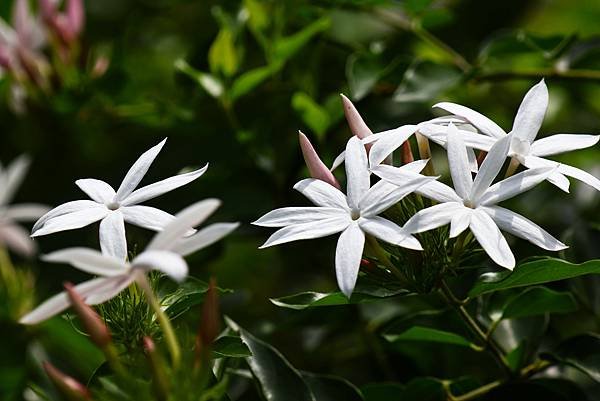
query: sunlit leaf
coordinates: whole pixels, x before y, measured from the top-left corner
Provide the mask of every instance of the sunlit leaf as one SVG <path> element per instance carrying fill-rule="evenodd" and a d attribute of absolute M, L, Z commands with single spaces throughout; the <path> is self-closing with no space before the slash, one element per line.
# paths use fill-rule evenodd
<path fill-rule="evenodd" d="M 280 69 L 280 64 L 273 64 L 273 65 L 256 68 L 245 72 L 236 78 L 232 85 L 229 95 L 232 101 L 240 97 L 243 96 L 251 91 L 261 84 Z"/>
<path fill-rule="evenodd" d="M 384 335 L 385 339 L 390 342 L 411 341 L 432 342 L 463 346 L 473 349 L 477 349 L 478 347 L 462 336 L 457 334 L 427 327 L 418 326 L 414 326 L 404 332 L 399 334 L 390 334 Z"/>
<path fill-rule="evenodd" d="M 330 24 L 329 18 L 325 17 L 319 19 L 301 30 L 289 36 L 279 39 L 275 43 L 272 56 L 274 60 L 279 60 L 284 61 L 290 58 L 306 45 L 307 45 L 312 38 L 321 32 L 329 28 Z"/>
<path fill-rule="evenodd" d="M 243 342 L 239 336 L 222 336 L 217 339 L 212 345 L 212 349 L 214 357 L 217 358 L 224 357 L 239 358 L 252 356 L 251 352 L 248 348 Z"/>
<path fill-rule="evenodd" d="M 210 68 L 213 73 L 217 73 L 219 72 L 228 77 L 232 76 L 237 70 L 239 66 L 239 59 L 236 51 L 233 32 L 227 26 L 223 26 L 219 32 L 215 40 L 209 49 L 208 58 Z"/>
<path fill-rule="evenodd" d="M 322 107 L 307 94 L 303 92 L 296 92 L 292 98 L 292 106 L 302 119 L 303 122 L 316 134 L 321 138 L 325 134 L 331 123 L 329 115 L 323 107 Z"/>

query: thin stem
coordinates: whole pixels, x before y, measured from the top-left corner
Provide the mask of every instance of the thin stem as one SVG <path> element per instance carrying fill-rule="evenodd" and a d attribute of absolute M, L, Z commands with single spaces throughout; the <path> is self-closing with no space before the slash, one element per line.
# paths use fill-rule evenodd
<path fill-rule="evenodd" d="M 179 366 L 181 358 L 181 352 L 179 344 L 173 328 L 169 319 L 162 309 L 151 287 L 145 274 L 140 274 L 136 280 L 144 292 L 149 303 L 155 313 L 164 335 L 171 357 L 173 366 L 176 370 Z"/>
<path fill-rule="evenodd" d="M 370 249 L 375 253 L 377 260 L 381 263 L 397 277 L 402 283 L 406 284 L 408 281 L 405 275 L 394 265 L 384 249 L 382 248 L 374 237 L 367 235 L 366 239 Z"/>
<path fill-rule="evenodd" d="M 520 164 L 520 162 L 515 158 L 511 158 L 510 164 L 509 165 L 507 169 L 505 174 L 505 178 L 507 178 L 513 175 L 517 170 Z"/>

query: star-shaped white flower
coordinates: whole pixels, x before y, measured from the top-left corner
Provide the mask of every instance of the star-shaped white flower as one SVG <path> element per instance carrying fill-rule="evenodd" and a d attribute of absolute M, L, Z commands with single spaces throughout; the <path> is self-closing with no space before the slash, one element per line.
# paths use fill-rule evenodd
<path fill-rule="evenodd" d="M 548 92 L 545 82 L 542 80 L 527 92 L 519 108 L 512 127 L 512 139 L 508 155 L 527 168 L 548 167 L 559 167 L 546 179 L 567 193 L 569 189 L 569 181 L 567 176 L 577 179 L 591 186 L 600 191 L 600 180 L 587 172 L 577 168 L 546 159 L 546 157 L 575 150 L 587 148 L 595 145 L 600 139 L 600 135 L 576 134 L 557 134 L 535 140 L 543 121 L 548 105 Z M 506 132 L 490 119 L 475 111 L 464 106 L 452 103 L 444 102 L 434 106 L 464 118 L 489 138 L 481 138 L 470 146 L 487 151 L 495 141 L 506 136 Z M 440 131 L 430 127 L 429 135 Z"/>
<path fill-rule="evenodd" d="M 27 222 L 34 221 L 47 212 L 50 208 L 44 205 L 38 204 L 22 204 L 10 205 L 10 204 L 28 169 L 29 161 L 25 156 L 21 156 L 14 161 L 5 169 L 0 165 L 0 243 L 12 250 L 25 256 L 30 256 L 35 253 L 36 249 L 35 243 L 31 239 L 27 230 L 20 226 L 17 222 Z"/>
<path fill-rule="evenodd" d="M 38 220 L 33 227 L 32 237 L 40 236 L 62 231 L 80 228 L 101 220 L 99 229 L 101 249 L 103 253 L 113 256 L 120 260 L 124 260 L 127 255 L 127 246 L 125 234 L 125 222 L 149 229 L 159 231 L 167 224 L 173 220 L 173 216 L 159 209 L 139 204 L 189 183 L 202 175 L 208 169 L 208 164 L 201 169 L 171 177 L 138 189 L 136 188 L 165 143 L 166 139 L 144 153 L 139 158 L 130 169 L 116 192 L 110 185 L 103 181 L 95 179 L 81 179 L 76 181 L 76 185 L 88 195 L 92 200 L 80 200 L 68 202 L 53 209 Z"/>
<path fill-rule="evenodd" d="M 412 233 L 418 233 L 439 227 L 450 223 L 450 238 L 456 237 L 468 227 L 479 243 L 495 263 L 511 270 L 515 265 L 515 259 L 500 229 L 511 233 L 544 249 L 556 251 L 567 247 L 534 223 L 522 216 L 496 205 L 500 202 L 528 190 L 544 180 L 555 171 L 557 167 L 546 167 L 529 169 L 491 185 L 505 162 L 510 145 L 511 135 L 507 135 L 501 138 L 493 145 L 481 166 L 474 181 L 468 167 L 466 146 L 454 125 L 450 124 L 448 128 L 447 145 L 449 164 L 455 190 L 439 182 L 429 184 L 425 195 L 441 203 L 419 211 L 405 224 L 404 229 Z"/>
<path fill-rule="evenodd" d="M 390 243 L 410 249 L 422 250 L 418 240 L 394 223 L 378 215 L 421 186 L 433 179 L 416 174 L 400 188 L 382 180 L 371 187 L 366 150 L 359 138 L 354 136 L 347 142 L 345 163 L 347 183 L 347 196 L 331 185 L 317 179 L 305 179 L 297 183 L 294 187 L 314 203 L 317 207 L 289 207 L 273 210 L 257 220 L 253 224 L 265 227 L 283 227 L 270 236 L 262 248 L 298 240 L 324 237 L 337 233 L 341 233 L 337 244 L 335 262 L 338 285 L 342 292 L 349 297 L 354 289 L 358 274 L 365 241 L 365 233 Z"/>
<path fill-rule="evenodd" d="M 69 264 L 76 268 L 99 277 L 81 283 L 73 288 L 88 305 L 95 305 L 105 302 L 114 297 L 149 270 L 159 271 L 179 282 L 186 278 L 189 269 L 183 257 L 216 242 L 238 227 L 239 223 L 215 223 L 188 236 L 184 236 L 192 228 L 201 223 L 219 207 L 220 201 L 216 199 L 208 199 L 199 202 L 185 209 L 160 232 L 156 235 L 144 251 L 138 255 L 130 262 L 87 248 L 71 248 L 54 252 L 43 257 L 44 261 Z M 36 324 L 60 313 L 70 306 L 70 299 L 64 291 L 46 301 L 20 319 L 21 324 Z"/>

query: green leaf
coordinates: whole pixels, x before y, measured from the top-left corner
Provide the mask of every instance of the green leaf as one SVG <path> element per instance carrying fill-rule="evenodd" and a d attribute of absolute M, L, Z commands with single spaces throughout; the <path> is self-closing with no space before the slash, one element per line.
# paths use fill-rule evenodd
<path fill-rule="evenodd" d="M 395 92 L 393 99 L 398 102 L 429 102 L 444 91 L 458 83 L 462 76 L 458 70 L 450 66 L 438 64 L 428 61 L 417 62 L 407 69 L 401 83 Z"/>
<path fill-rule="evenodd" d="M 232 101 L 248 93 L 261 84 L 280 69 L 280 64 L 274 64 L 269 66 L 265 66 L 250 70 L 242 74 L 236 78 L 232 85 L 229 95 Z"/>
<path fill-rule="evenodd" d="M 285 61 L 289 59 L 308 43 L 312 38 L 321 32 L 327 30 L 330 25 L 330 21 L 328 17 L 323 17 L 314 22 L 295 34 L 279 39 L 275 43 L 273 50 L 272 56 L 274 60 Z"/>
<path fill-rule="evenodd" d="M 263 2 L 258 0 L 244 0 L 243 2 L 244 6 L 248 12 L 249 16 L 248 23 L 253 31 L 260 32 L 266 29 L 270 24 L 270 20 L 267 8 Z"/>
<path fill-rule="evenodd" d="M 341 400 L 348 401 L 362 401 L 363 399 L 360 392 L 356 387 L 346 380 L 335 376 L 317 375 L 310 373 L 302 372 L 302 375 L 305 381 L 308 385 L 313 395 L 315 400 L 322 401 L 337 401 Z"/>
<path fill-rule="evenodd" d="M 390 342 L 409 341 L 435 342 L 440 343 L 463 346 L 473 349 L 478 349 L 478 347 L 462 336 L 454 333 L 421 326 L 414 326 L 409 329 L 399 334 L 392 334 L 384 335 L 385 339 Z"/>
<path fill-rule="evenodd" d="M 442 382 L 438 379 L 427 377 L 419 377 L 408 382 L 399 400 L 406 401 L 447 401 L 446 392 Z"/>
<path fill-rule="evenodd" d="M 184 59 L 177 59 L 174 65 L 176 69 L 191 78 L 212 97 L 217 98 L 223 94 L 224 89 L 223 85 L 219 79 L 212 75 L 195 69 L 189 65 Z"/>
<path fill-rule="evenodd" d="M 224 25 L 219 32 L 215 40 L 209 49 L 208 58 L 210 68 L 213 73 L 221 72 L 224 75 L 228 77 L 232 76 L 237 70 L 239 66 L 239 62 L 237 52 L 235 48 L 233 31 Z"/>
<path fill-rule="evenodd" d="M 403 384 L 397 383 L 373 383 L 361 387 L 361 391 L 363 395 L 365 401 L 377 401 L 400 400 L 405 387 Z"/>
<path fill-rule="evenodd" d="M 532 316 L 548 313 L 567 313 L 577 310 L 577 304 L 573 296 L 568 292 L 562 292 L 554 291 L 545 287 L 535 287 L 527 289 L 510 300 L 505 307 L 502 315 L 502 319 L 508 319 Z"/>
<path fill-rule="evenodd" d="M 213 354 L 215 358 L 225 357 L 236 358 L 240 358 L 252 356 L 252 353 L 244 343 L 240 337 L 228 335 L 220 337 L 214 342 L 212 346 Z"/>
<path fill-rule="evenodd" d="M 307 94 L 303 92 L 296 92 L 292 98 L 292 106 L 294 109 L 300 116 L 303 121 L 321 140 L 332 122 L 326 110 L 317 103 Z"/>
<path fill-rule="evenodd" d="M 208 283 L 191 277 L 182 284 L 178 285 L 174 288 L 173 282 L 169 280 L 164 282 L 165 284 L 159 287 L 159 294 L 166 294 L 161 299 L 161 304 L 165 309 L 165 311 L 170 318 L 173 319 L 188 311 L 192 306 L 200 305 L 203 301 L 204 295 L 208 290 Z M 231 292 L 231 290 L 218 288 L 220 294 Z"/>
<path fill-rule="evenodd" d="M 596 334 L 586 334 L 573 337 L 568 339 L 559 345 L 555 351 L 543 354 L 542 357 L 546 359 L 568 365 L 584 373 L 597 382 L 600 382 L 600 335 Z"/>
<path fill-rule="evenodd" d="M 600 274 L 600 260 L 593 260 L 580 264 L 575 264 L 558 259 L 549 258 L 532 261 L 522 264 L 516 267 L 512 272 L 507 270 L 500 272 L 486 273 L 481 275 L 469 293 L 469 297 L 476 297 L 483 294 L 506 289 L 539 284 L 567 279 L 581 276 L 589 274 Z"/>
<path fill-rule="evenodd" d="M 353 100 L 360 100 L 370 92 L 382 75 L 384 68 L 375 57 L 362 56 L 357 54 L 353 54 L 348 57 L 346 67 L 346 75 Z"/>

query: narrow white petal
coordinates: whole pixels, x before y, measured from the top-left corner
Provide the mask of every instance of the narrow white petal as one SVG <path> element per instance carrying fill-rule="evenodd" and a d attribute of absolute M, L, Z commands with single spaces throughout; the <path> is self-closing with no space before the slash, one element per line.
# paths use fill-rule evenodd
<path fill-rule="evenodd" d="M 45 301 L 32 311 L 27 314 L 20 319 L 18 323 L 30 325 L 39 323 L 56 315 L 67 309 L 70 305 L 70 301 L 66 292 L 62 292 Z M 97 278 L 83 282 L 74 287 L 75 291 L 85 300 L 96 290 L 101 288 L 114 279 L 112 278 L 103 278 Z"/>
<path fill-rule="evenodd" d="M 559 166 L 559 163 L 549 160 L 545 159 L 535 156 L 526 156 L 520 159 L 521 163 L 528 168 L 555 167 Z M 562 174 L 557 168 L 546 180 L 565 192 L 569 193 L 569 189 L 570 185 L 569 179 Z"/>
<path fill-rule="evenodd" d="M 36 252 L 37 248 L 35 242 L 31 239 L 27 230 L 17 225 L 3 223 L 0 226 L 0 243 L 9 249 L 26 257 L 30 257 Z"/>
<path fill-rule="evenodd" d="M 11 205 L 5 209 L 4 213 L 0 213 L 2 218 L 18 221 L 34 221 L 38 219 L 42 216 L 50 211 L 50 209 L 48 206 L 39 204 L 19 204 L 15 205 Z"/>
<path fill-rule="evenodd" d="M 317 206 L 337 208 L 344 210 L 349 210 L 348 203 L 345 195 L 339 190 L 331 185 L 320 180 L 310 178 L 302 180 L 295 184 L 293 188 L 301 193 Z"/>
<path fill-rule="evenodd" d="M 546 250 L 556 251 L 568 248 L 568 247 L 536 224 L 524 217 L 507 209 L 497 206 L 479 208 L 489 215 L 495 222 L 499 228 L 512 234 L 518 237 L 526 240 Z"/>
<path fill-rule="evenodd" d="M 510 146 L 511 136 L 507 135 L 497 141 L 492 147 L 486 156 L 475 178 L 469 199 L 476 203 L 478 200 L 489 187 L 500 171 L 507 157 Z"/>
<path fill-rule="evenodd" d="M 200 201 L 186 208 L 177 214 L 174 220 L 166 226 L 163 230 L 156 234 L 149 244 L 146 249 L 159 250 L 170 250 L 180 238 L 187 234 L 192 228 L 200 224 L 214 212 L 221 204 L 220 200 L 213 198 Z"/>
<path fill-rule="evenodd" d="M 542 168 L 529 169 L 501 181 L 491 186 L 481 197 L 478 203 L 485 206 L 495 204 L 515 196 L 530 189 L 548 178 L 555 170 L 555 168 L 549 167 L 540 167 Z"/>
<path fill-rule="evenodd" d="M 113 257 L 88 248 L 67 248 L 67 249 L 56 251 L 41 257 L 43 261 L 55 263 L 63 263 L 68 264 L 76 268 L 89 273 L 108 277 L 121 275 L 125 273 L 127 269 L 126 263 Z"/>
<path fill-rule="evenodd" d="M 411 233 L 419 233 L 443 226 L 451 222 L 454 215 L 463 211 L 467 208 L 461 203 L 450 202 L 436 205 L 421 210 L 411 217 L 404 226 L 404 231 Z"/>
<path fill-rule="evenodd" d="M 456 212 L 452 217 L 450 223 L 450 230 L 449 237 L 454 238 L 456 237 L 469 227 L 471 217 L 472 209 L 465 208 L 464 210 Z"/>
<path fill-rule="evenodd" d="M 333 171 L 343 163 L 345 159 L 345 151 L 344 151 L 335 158 L 331 168 L 330 167 L 330 171 Z"/>
<path fill-rule="evenodd" d="M 415 173 L 420 173 L 426 166 L 430 161 L 430 159 L 424 159 L 422 160 L 416 160 L 410 163 L 408 163 L 399 167 L 398 168 L 404 171 L 409 171 Z"/>
<path fill-rule="evenodd" d="M 485 151 L 489 151 L 498 138 L 483 135 L 462 129 L 459 129 L 458 131 L 464 142 L 467 147 Z M 432 141 L 444 147 L 447 145 L 447 126 L 432 124 L 419 125 L 419 132 Z"/>
<path fill-rule="evenodd" d="M 112 211 L 101 221 L 99 231 L 100 245 L 103 254 L 111 256 L 119 260 L 126 260 L 127 256 L 127 246 L 123 214 L 118 210 L 116 211 Z"/>
<path fill-rule="evenodd" d="M 400 226 L 384 218 L 377 216 L 372 217 L 358 219 L 358 221 L 360 228 L 367 233 L 386 242 L 407 248 L 417 250 L 421 250 L 423 249 L 417 239 Z"/>
<path fill-rule="evenodd" d="M 337 282 L 340 289 L 349 299 L 356 284 L 365 241 L 365 235 L 358 225 L 354 222 L 345 229 L 340 236 L 337 243 L 335 261 Z"/>
<path fill-rule="evenodd" d="M 458 133 L 456 128 L 453 124 L 449 124 L 448 129 L 448 139 L 447 150 L 449 165 L 453 183 L 457 194 L 463 199 L 469 199 L 473 183 L 471 173 L 468 162 L 466 147 L 462 138 Z"/>
<path fill-rule="evenodd" d="M 32 233 L 32 237 L 47 235 L 52 233 L 80 228 L 101 220 L 110 212 L 105 206 L 93 202 L 95 206 L 81 210 L 66 214 L 62 214 L 45 221 L 44 225 Z"/>
<path fill-rule="evenodd" d="M 207 163 L 203 168 L 190 172 L 171 177 L 152 184 L 148 185 L 136 190 L 122 200 L 121 204 L 127 206 L 137 204 L 156 197 L 194 181 L 205 173 L 208 167 Z"/>
<path fill-rule="evenodd" d="M 166 142 L 166 137 L 165 139 L 141 155 L 127 173 L 116 193 L 115 201 L 123 201 L 128 195 L 132 193 L 143 178 L 152 163 Z"/>
<path fill-rule="evenodd" d="M 32 231 L 34 233 L 45 224 L 45 222 L 53 218 L 63 215 L 91 208 L 95 208 L 100 206 L 98 203 L 90 200 L 78 200 L 65 203 L 56 207 L 45 214 L 34 224 Z"/>
<path fill-rule="evenodd" d="M 25 155 L 21 155 L 10 164 L 6 170 L 4 180 L 2 191 L 0 191 L 0 205 L 4 205 L 10 203 L 21 184 L 26 174 L 30 164 L 30 159 Z"/>
<path fill-rule="evenodd" d="M 298 240 L 319 238 L 331 235 L 343 231 L 352 221 L 348 215 L 343 217 L 338 217 L 305 223 L 297 224 L 285 227 L 280 229 L 271 235 L 267 240 L 260 248 L 264 248 Z"/>
<path fill-rule="evenodd" d="M 514 121 L 512 130 L 513 136 L 529 143 L 533 142 L 542 124 L 548 105 L 548 91 L 543 78 L 539 83 L 533 86 L 526 94 L 521 103 Z"/>
<path fill-rule="evenodd" d="M 303 223 L 325 219 L 334 217 L 347 215 L 347 211 L 338 208 L 326 207 L 287 207 L 276 209 L 264 215 L 251 224 L 264 227 L 282 227 L 290 225 Z"/>
<path fill-rule="evenodd" d="M 430 199 L 434 200 L 438 202 L 457 202 L 462 203 L 463 201 L 453 189 L 445 184 L 438 181 L 433 180 L 425 184 L 417 189 L 416 192 Z"/>
<path fill-rule="evenodd" d="M 226 236 L 239 227 L 240 223 L 214 223 L 200 230 L 194 235 L 180 239 L 172 249 L 172 251 L 184 257 L 199 250 L 207 247 L 215 243 Z"/>
<path fill-rule="evenodd" d="M 133 206 L 125 206 L 118 209 L 122 212 L 125 222 L 155 231 L 161 231 L 167 225 L 172 222 L 175 218 L 174 216 L 157 208 L 139 205 L 135 205 Z"/>
<path fill-rule="evenodd" d="M 467 147 L 466 152 L 467 150 L 467 158 L 469 167 L 471 172 L 473 173 L 477 173 L 479 168 L 476 154 L 475 153 L 474 149 Z"/>
<path fill-rule="evenodd" d="M 366 193 L 370 187 L 370 174 L 368 168 L 368 162 L 365 148 L 358 137 L 354 136 L 348 142 L 346 148 L 346 156 L 345 163 L 347 184 L 346 184 L 347 202 L 351 209 L 357 210 L 361 199 Z"/>
<path fill-rule="evenodd" d="M 590 174 L 585 171 L 568 165 L 560 164 L 558 168 L 558 171 L 563 174 L 571 177 L 581 181 L 591 186 L 600 192 L 600 180 L 594 176 Z"/>
<path fill-rule="evenodd" d="M 108 278 L 104 284 L 97 288 L 85 298 L 85 302 L 90 305 L 97 305 L 105 302 L 113 298 L 130 285 L 134 280 L 134 275 L 130 273 L 124 275 Z"/>
<path fill-rule="evenodd" d="M 175 281 L 180 282 L 186 278 L 188 273 L 188 266 L 184 259 L 179 255 L 170 251 L 154 250 L 150 250 L 142 253 L 135 258 L 132 262 L 132 267 L 135 268 L 147 270 L 157 270 L 167 275 Z"/>
<path fill-rule="evenodd" d="M 600 139 L 600 135 L 568 134 L 558 134 L 539 139 L 533 142 L 530 150 L 532 155 L 541 157 L 558 154 L 580 149 L 588 148 L 597 144 Z"/>
<path fill-rule="evenodd" d="M 108 204 L 114 200 L 116 194 L 113 188 L 107 183 L 103 181 L 95 179 L 79 179 L 74 183 L 93 200 L 100 203 Z"/>
<path fill-rule="evenodd" d="M 418 127 L 415 125 L 406 125 L 395 129 L 379 133 L 379 138 L 370 149 L 368 159 L 369 157 L 369 164 L 372 168 L 380 164 L 415 133 Z"/>
<path fill-rule="evenodd" d="M 464 106 L 458 104 L 446 102 L 442 102 L 433 106 L 447 111 L 451 113 L 464 118 L 483 133 L 495 138 L 501 138 L 506 134 L 504 130 L 491 120 L 478 112 Z"/>
<path fill-rule="evenodd" d="M 515 265 L 515 259 L 504 237 L 494 221 L 484 212 L 480 210 L 474 210 L 471 215 L 470 228 L 478 242 L 494 262 L 503 267 L 512 270 Z"/>

